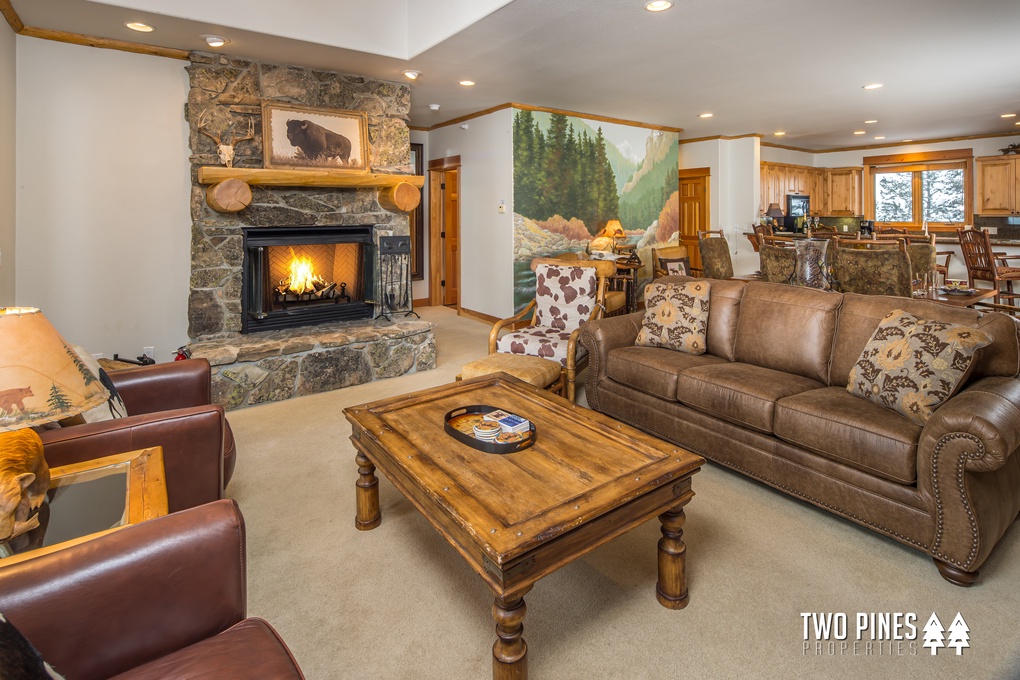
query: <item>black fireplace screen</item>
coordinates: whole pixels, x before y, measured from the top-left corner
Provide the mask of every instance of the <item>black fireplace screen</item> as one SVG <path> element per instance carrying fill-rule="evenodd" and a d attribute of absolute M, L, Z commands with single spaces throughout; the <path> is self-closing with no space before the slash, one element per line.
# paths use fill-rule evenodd
<path fill-rule="evenodd" d="M 375 253 L 371 226 L 349 227 L 244 228 L 244 263 L 242 272 L 242 332 L 288 328 L 334 321 L 371 318 L 374 310 Z"/>

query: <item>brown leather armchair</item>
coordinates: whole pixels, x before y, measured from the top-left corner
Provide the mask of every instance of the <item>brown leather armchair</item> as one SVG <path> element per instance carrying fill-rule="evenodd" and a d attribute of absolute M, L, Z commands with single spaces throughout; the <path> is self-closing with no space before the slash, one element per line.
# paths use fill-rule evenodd
<path fill-rule="evenodd" d="M 227 678 L 299 679 L 304 677 L 286 644 L 265 620 L 246 617 L 246 574 L 244 521 L 234 501 L 222 500 L 138 524 L 56 552 L 0 568 L 0 609 L 57 672 L 70 679 L 89 680 L 113 677 L 139 679 L 200 677 Z"/>
<path fill-rule="evenodd" d="M 235 442 L 221 406 L 211 404 L 211 367 L 206 359 L 190 359 L 110 372 L 109 376 L 124 402 L 129 416 L 122 418 L 73 426 L 41 433 L 47 463 L 53 467 L 89 460 L 107 455 L 155 446 L 163 448 L 169 508 L 172 512 L 220 499 L 233 471 L 235 460 Z"/>

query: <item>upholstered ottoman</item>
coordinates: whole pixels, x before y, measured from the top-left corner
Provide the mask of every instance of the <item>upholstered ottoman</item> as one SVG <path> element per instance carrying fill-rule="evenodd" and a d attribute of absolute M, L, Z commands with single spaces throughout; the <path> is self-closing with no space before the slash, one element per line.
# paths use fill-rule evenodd
<path fill-rule="evenodd" d="M 505 372 L 532 385 L 547 389 L 562 396 L 565 382 L 563 368 L 559 362 L 538 357 L 497 352 L 465 365 L 457 379 L 468 379 L 497 372 Z"/>

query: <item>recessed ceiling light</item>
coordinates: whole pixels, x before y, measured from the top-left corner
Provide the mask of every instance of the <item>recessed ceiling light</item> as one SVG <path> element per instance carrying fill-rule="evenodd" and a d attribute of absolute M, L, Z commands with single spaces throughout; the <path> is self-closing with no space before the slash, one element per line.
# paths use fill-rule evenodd
<path fill-rule="evenodd" d="M 1015 123 L 1015 125 L 1020 126 L 1020 121 L 1019 121 Z"/>
<path fill-rule="evenodd" d="M 866 134 L 866 131 L 864 130 L 857 130 L 852 133 L 855 135 L 862 135 Z"/>
<path fill-rule="evenodd" d="M 884 136 L 875 136 L 874 139 L 877 140 L 883 140 L 887 138 Z"/>
<path fill-rule="evenodd" d="M 440 109 L 440 105 L 438 104 L 429 104 L 428 106 L 430 110 L 435 111 L 441 110 Z"/>
<path fill-rule="evenodd" d="M 210 47 L 221 47 L 229 43 L 229 39 L 222 36 L 209 34 L 205 34 L 200 37 L 205 40 Z"/>
<path fill-rule="evenodd" d="M 783 136 L 787 133 L 784 131 L 778 131 L 773 134 L 776 136 Z"/>
<path fill-rule="evenodd" d="M 915 140 L 911 139 L 903 139 L 902 142 L 912 142 Z"/>
<path fill-rule="evenodd" d="M 714 113 L 707 112 L 705 113 L 699 114 L 699 118 L 703 118 L 704 119 L 713 117 Z"/>
<path fill-rule="evenodd" d="M 1016 117 L 1017 113 L 1005 113 L 1007 114 L 1003 114 L 999 117 L 1004 118 L 1011 118 Z"/>
<path fill-rule="evenodd" d="M 476 84 L 474 81 L 468 80 L 463 80 L 459 82 L 459 84 L 466 87 L 474 86 Z"/>
<path fill-rule="evenodd" d="M 410 80 L 416 80 L 421 74 L 418 70 L 405 70 L 401 73 Z"/>
<path fill-rule="evenodd" d="M 867 124 L 873 124 L 878 122 L 878 120 L 876 119 L 873 119 L 869 120 L 865 120 L 864 123 Z"/>
<path fill-rule="evenodd" d="M 156 29 L 152 26 L 142 22 L 125 22 L 124 25 L 128 28 L 135 31 L 147 33 L 152 32 Z"/>
<path fill-rule="evenodd" d="M 664 11 L 672 7 L 673 3 L 668 0 L 654 0 L 645 4 L 645 9 L 651 12 L 659 12 Z"/>
<path fill-rule="evenodd" d="M 876 89 L 883 87 L 883 84 L 879 83 L 873 83 L 863 86 L 863 89 L 871 90 Z"/>

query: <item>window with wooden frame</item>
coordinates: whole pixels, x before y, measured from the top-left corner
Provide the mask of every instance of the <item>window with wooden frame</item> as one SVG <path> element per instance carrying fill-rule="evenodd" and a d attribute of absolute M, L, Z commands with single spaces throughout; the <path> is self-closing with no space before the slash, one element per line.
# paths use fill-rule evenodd
<path fill-rule="evenodd" d="M 864 167 L 865 213 L 867 219 L 874 220 L 877 226 L 920 229 L 925 222 L 931 230 L 950 231 L 973 221 L 973 149 L 958 149 L 946 151 L 867 157 L 863 159 Z"/>

